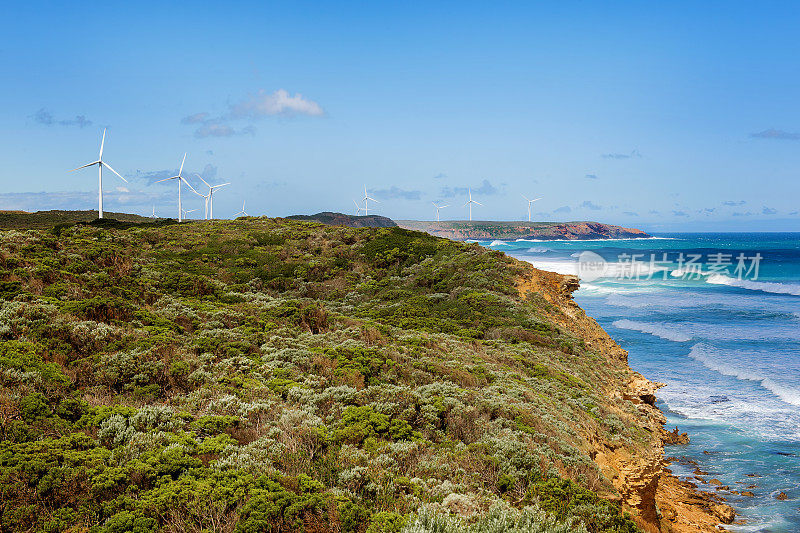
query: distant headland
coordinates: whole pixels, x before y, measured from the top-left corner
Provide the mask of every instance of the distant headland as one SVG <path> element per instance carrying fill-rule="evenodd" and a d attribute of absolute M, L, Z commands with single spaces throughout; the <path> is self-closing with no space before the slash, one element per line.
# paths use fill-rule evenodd
<path fill-rule="evenodd" d="M 472 221 L 446 221 L 436 222 L 408 220 L 397 220 L 396 224 L 402 228 L 426 232 L 432 235 L 457 240 L 465 240 L 469 239 L 482 240 L 494 239 L 503 240 L 526 239 L 549 240 L 585 240 L 647 238 L 652 236 L 640 230 L 595 222 L 578 221 L 574 222 Z"/>

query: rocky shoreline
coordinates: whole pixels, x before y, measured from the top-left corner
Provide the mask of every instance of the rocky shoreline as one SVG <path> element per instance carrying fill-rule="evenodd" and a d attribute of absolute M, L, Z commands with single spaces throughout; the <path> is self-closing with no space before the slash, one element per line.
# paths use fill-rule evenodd
<path fill-rule="evenodd" d="M 607 497 L 619 499 L 625 509 L 631 512 L 640 527 L 647 532 L 703 532 L 718 531 L 734 521 L 735 511 L 717 493 L 699 490 L 697 484 L 680 480 L 668 467 L 671 463 L 665 457 L 664 446 L 688 442 L 688 435 L 664 429 L 666 418 L 656 405 L 656 392 L 663 384 L 651 382 L 628 366 L 626 352 L 590 317 L 572 300 L 572 293 L 579 288 L 578 278 L 531 268 L 529 276 L 519 280 L 518 287 L 522 296 L 539 294 L 552 304 L 550 319 L 583 340 L 590 347 L 605 356 L 607 363 L 618 370 L 618 382 L 606 384 L 606 392 L 612 400 L 629 400 L 638 407 L 638 418 L 618 414 L 623 421 L 643 428 L 647 435 L 637 447 L 630 449 L 605 440 L 588 431 L 584 435 L 586 450 L 601 470 L 612 482 L 618 493 Z"/>

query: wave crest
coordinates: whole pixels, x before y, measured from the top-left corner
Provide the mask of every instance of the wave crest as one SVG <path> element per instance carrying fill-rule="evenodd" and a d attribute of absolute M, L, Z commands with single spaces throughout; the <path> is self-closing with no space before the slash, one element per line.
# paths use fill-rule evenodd
<path fill-rule="evenodd" d="M 705 279 L 708 283 L 720 285 L 724 285 L 776 294 L 782 294 L 800 296 L 800 285 L 789 283 L 766 282 L 738 279 L 719 274 L 714 274 Z"/>
<path fill-rule="evenodd" d="M 724 354 L 708 344 L 698 343 L 691 347 L 689 357 L 699 362 L 707 368 L 724 375 L 734 377 L 739 380 L 756 382 L 774 394 L 783 401 L 792 405 L 800 406 L 800 390 L 795 389 L 776 382 L 770 377 L 757 370 L 747 370 L 736 365 L 732 365 L 724 361 Z"/>
<path fill-rule="evenodd" d="M 613 322 L 613 326 L 621 329 L 625 329 L 637 331 L 650 334 L 661 338 L 675 342 L 687 342 L 693 339 L 692 337 L 662 324 L 641 322 L 626 319 L 622 319 Z"/>

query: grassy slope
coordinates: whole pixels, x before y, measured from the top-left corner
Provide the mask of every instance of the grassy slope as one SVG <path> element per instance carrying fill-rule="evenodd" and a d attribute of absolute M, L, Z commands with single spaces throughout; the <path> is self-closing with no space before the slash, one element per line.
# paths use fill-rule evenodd
<path fill-rule="evenodd" d="M 623 370 L 547 319 L 550 304 L 535 295 L 522 300 L 515 284 L 531 267 L 496 252 L 400 229 L 355 229 L 265 218 L 120 229 L 82 225 L 52 231 L 0 231 L 0 523 L 3 531 L 27 530 L 182 531 L 216 527 L 219 531 L 399 531 L 404 523 L 420 532 L 438 520 L 447 522 L 440 531 L 458 531 L 462 525 L 446 511 L 479 520 L 476 531 L 494 519 L 532 532 L 537 524 L 561 524 L 562 530 L 633 531 L 635 526 L 599 495 L 616 494 L 589 456 L 582 435 L 588 431 L 618 446 L 641 448 L 649 439 L 639 426 L 621 421 L 637 417 L 633 403 L 607 398 Z"/>

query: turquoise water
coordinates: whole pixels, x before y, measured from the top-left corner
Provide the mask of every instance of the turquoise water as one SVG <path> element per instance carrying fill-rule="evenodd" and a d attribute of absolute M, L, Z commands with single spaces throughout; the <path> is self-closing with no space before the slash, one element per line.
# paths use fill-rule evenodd
<path fill-rule="evenodd" d="M 713 478 L 739 492 L 749 490 L 755 494 L 754 498 L 719 491 L 736 510 L 743 523 L 729 527 L 736 531 L 800 532 L 800 233 L 728 234 L 664 234 L 655 239 L 602 241 L 485 241 L 480 244 L 505 252 L 547 270 L 575 274 L 579 254 L 589 249 L 607 262 L 604 276 L 588 281 L 584 278 L 574 299 L 629 353 L 629 365 L 650 379 L 668 384 L 658 392 L 660 406 L 667 416 L 669 425 L 690 433 L 690 445 L 667 447 L 667 455 L 692 459 Z M 691 479 L 694 468 L 672 463 L 674 474 Z M 640 277 L 631 276 L 631 255 L 639 253 Z M 700 254 L 697 267 L 685 265 L 688 256 Z M 715 491 L 715 487 L 692 479 L 702 490 Z M 738 254 L 743 254 L 742 271 L 736 272 Z M 754 271 L 745 271 L 757 262 L 759 275 L 753 280 Z M 783 491 L 789 499 L 781 501 L 774 497 Z M 715 254 L 732 254 L 729 266 L 726 257 Z M 651 253 L 657 262 L 650 266 Z"/>

